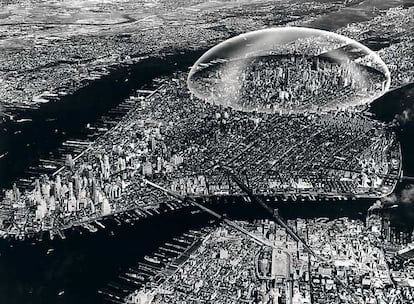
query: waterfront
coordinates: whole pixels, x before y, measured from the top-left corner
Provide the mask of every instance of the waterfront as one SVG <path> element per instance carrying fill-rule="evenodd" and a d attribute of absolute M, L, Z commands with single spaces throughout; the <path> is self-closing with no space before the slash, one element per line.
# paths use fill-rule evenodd
<path fill-rule="evenodd" d="M 184 70 L 194 62 L 200 55 L 201 51 L 170 54 L 159 58 L 148 58 L 129 66 L 119 66 L 108 75 L 94 82 L 70 95 L 64 96 L 56 101 L 51 101 L 43 105 L 38 109 L 15 112 L 15 120 L 2 123 L 0 131 L 0 155 L 8 153 L 0 158 L 0 184 L 2 188 L 11 188 L 12 182 L 20 178 L 34 178 L 27 169 L 39 165 L 39 159 L 53 158 L 56 151 L 64 141 L 69 139 L 94 141 L 102 133 L 92 134 L 87 128 L 88 124 L 96 124 L 101 116 L 105 115 L 138 89 L 150 86 L 153 79 L 164 75 L 168 75 L 177 70 Z M 62 159 L 56 159 L 58 164 L 63 165 Z M 117 120 L 122 118 L 123 114 L 116 116 Z"/>
<path fill-rule="evenodd" d="M 2 240 L 0 246 L 1 257 L 0 262 L 0 302 L 10 304 L 31 303 L 35 304 L 48 303 L 82 304 L 91 303 L 105 303 L 103 298 L 97 291 L 105 287 L 109 282 L 118 280 L 118 276 L 130 267 L 134 267 L 145 255 L 149 255 L 164 243 L 190 229 L 199 229 L 208 224 L 210 217 L 203 213 L 191 213 L 192 209 L 186 209 L 140 220 L 132 226 L 128 224 L 118 226 L 110 220 L 103 222 L 108 228 L 92 234 L 82 228 L 82 236 L 76 231 L 67 232 L 67 240 L 45 241 L 32 246 L 29 242 L 9 242 Z M 356 202 L 299 203 L 285 202 L 279 204 L 280 214 L 286 218 L 307 217 L 329 217 L 333 218 L 345 216 L 358 219 L 364 219 L 363 214 L 371 202 Z M 266 215 L 259 209 L 246 202 L 240 201 L 236 203 L 213 203 L 212 208 L 226 214 L 230 217 L 236 219 L 247 219 L 262 218 Z M 47 254 L 49 248 L 54 250 Z M 65 292 L 59 296 L 61 291 Z"/>
<path fill-rule="evenodd" d="M 414 133 L 414 123 L 412 110 L 414 106 L 414 82 L 406 85 L 391 91 L 375 101 L 371 106 L 371 112 L 373 112 L 379 120 L 389 123 L 395 121 L 399 125 L 395 128 L 398 131 L 399 139 L 402 145 L 403 157 L 403 163 L 404 173 L 409 176 L 414 176 L 414 144 L 412 140 Z"/>
<path fill-rule="evenodd" d="M 2 240 L 0 252 L 1 256 L 0 271 L 3 275 L 0 282 L 0 301 L 6 300 L 9 304 L 32 303 L 100 303 L 104 301 L 98 290 L 105 287 L 107 283 L 118 279 L 118 275 L 137 264 L 145 255 L 149 255 L 160 246 L 172 238 L 190 229 L 198 229 L 208 224 L 210 218 L 204 214 L 192 214 L 190 209 L 180 211 L 141 220 L 133 226 L 126 224 L 118 226 L 110 220 L 103 222 L 107 229 L 92 233 L 82 228 L 82 235 L 75 231 L 67 233 L 67 239 L 50 242 L 46 237 L 45 242 L 32 245 L 28 242 L 9 242 Z M 325 203 L 317 202 L 279 202 L 280 214 L 287 219 L 301 217 L 315 218 L 324 217 L 336 218 L 346 216 L 363 220 L 367 209 L 372 202 L 348 201 L 336 202 L 330 201 Z M 262 218 L 264 214 L 245 202 L 239 200 L 236 204 L 227 202 L 228 209 L 223 207 L 222 202 L 214 202 L 213 208 L 218 209 L 236 219 Z M 413 221 L 413 205 L 403 205 L 403 207 L 391 211 L 392 215 L 392 220 L 400 226 Z M 405 157 L 404 166 L 408 173 L 412 166 Z M 410 153 L 409 147 L 403 146 L 405 153 Z M 404 142 L 410 142 L 408 137 Z M 115 235 L 110 235 L 112 229 Z M 12 249 L 8 246 L 13 243 Z"/>
<path fill-rule="evenodd" d="M 142 220 L 134 225 L 124 224 L 120 226 L 110 220 L 103 222 L 107 229 L 93 234 L 81 228 L 82 234 L 77 231 L 68 232 L 68 239 L 61 241 L 45 241 L 32 246 L 29 242 L 21 243 L 9 243 L 5 241 L 1 243 L 0 288 L 0 303 L 28 303 L 98 303 L 103 302 L 97 291 L 112 279 L 116 278 L 122 268 L 133 265 L 139 258 L 151 252 L 170 238 L 184 232 L 189 228 L 198 229 L 205 223 L 205 216 L 194 217 L 194 221 L 184 221 L 187 214 L 184 210 L 161 216 Z M 165 223 L 169 223 L 169 229 L 160 229 Z"/>
<path fill-rule="evenodd" d="M 126 224 L 119 227 L 114 223 L 110 224 L 110 220 L 104 222 L 107 230 L 91 233 L 82 228 L 76 228 L 83 231 L 82 236 L 77 232 L 68 232 L 66 240 L 45 241 L 36 245 L 13 242 L 13 247 L 9 248 L 10 243 L 1 239 L 0 250 L 1 255 L 0 268 L 0 303 L 36 303 L 99 303 L 103 300 L 97 291 L 113 280 L 128 267 L 135 265 L 145 255 L 150 253 L 172 237 L 178 235 L 190 228 L 197 229 L 208 224 L 209 218 L 203 214 L 192 214 L 190 210 L 186 209 L 169 214 L 141 220 L 133 226 Z M 32 161 L 45 155 L 59 145 L 65 139 L 82 137 L 85 125 L 92 122 L 127 96 L 131 90 L 129 84 L 135 88 L 142 86 L 139 81 L 134 82 L 130 76 L 126 77 L 121 70 L 122 75 L 117 82 L 116 77 L 110 81 L 110 85 L 121 84 L 117 97 L 110 95 L 105 89 L 109 83 L 99 81 L 84 90 L 89 93 L 78 96 L 76 101 L 69 104 L 67 112 L 59 102 L 49 106 L 54 109 L 51 115 L 36 114 L 42 117 L 27 123 L 24 133 L 26 137 L 15 142 L 17 153 L 10 153 L 9 164 L 17 164 L 21 167 L 12 170 L 17 177 L 28 164 L 18 161 L 21 155 L 34 155 Z M 328 216 L 332 218 L 346 216 L 362 219 L 370 203 L 362 203 L 358 201 L 336 202 L 324 203 L 317 202 L 309 203 L 286 202 L 281 209 L 281 215 L 287 218 Z M 263 216 L 254 212 L 243 202 L 229 205 L 231 210 L 224 210 L 229 216 L 242 219 Z M 404 224 L 412 221 L 412 208 L 409 204 L 395 211 L 393 220 Z M 157 73 L 164 67 L 172 69 L 167 74 L 175 70 L 178 57 L 171 58 L 171 65 L 164 66 L 160 63 L 149 70 Z M 413 155 L 407 145 L 403 145 L 404 155 L 404 169 L 406 173 L 411 172 L 408 163 L 408 155 Z M 35 143 L 27 149 L 23 147 L 28 137 Z M 0 173 L 7 172 L 11 174 L 10 167 L 0 167 Z M 411 143 L 411 136 L 401 137 L 402 142 Z M 66 134 L 59 132 L 54 136 L 54 129 L 63 130 Z M 54 115 L 57 110 L 62 111 L 58 118 Z M 181 55 L 186 61 L 188 54 L 186 53 Z M 238 210 L 246 214 L 235 214 Z M 96 111 L 101 105 L 102 109 Z M 11 142 L 16 141 L 14 137 Z"/>
<path fill-rule="evenodd" d="M 107 303 L 104 298 L 98 291 L 107 288 L 109 282 L 120 282 L 119 275 L 123 274 L 131 267 L 136 267 L 139 262 L 145 262 L 144 256 L 151 256 L 161 246 L 191 229 L 197 230 L 215 224 L 211 222 L 212 218 L 203 213 L 195 212 L 194 208 L 183 209 L 140 220 L 133 225 L 125 223 L 119 226 L 112 219 L 102 222 L 107 228 L 93 233 L 81 228 L 68 232 L 66 240 L 45 241 L 34 245 L 28 242 L 0 241 L 0 274 L 0 303 L 14 304 L 29 303 L 37 304 L 48 303 L 82 304 L 91 303 Z M 303 218 L 308 219 L 325 217 L 331 219 L 347 217 L 364 221 L 367 210 L 372 201 L 322 202 L 287 202 L 270 205 L 278 208 L 280 215 L 287 219 Z M 266 218 L 266 214 L 255 206 L 240 199 L 236 203 L 221 201 L 213 201 L 210 207 L 236 220 L 249 220 Z M 391 221 L 399 226 L 414 221 L 414 205 L 405 205 L 400 209 L 390 209 Z"/>
<path fill-rule="evenodd" d="M 144 219 L 132 226 L 126 224 L 120 227 L 114 226 L 115 235 L 111 236 L 111 224 L 104 222 L 108 229 L 92 234 L 81 228 L 84 232 L 80 236 L 78 232 L 68 232 L 66 240 L 47 241 L 33 246 L 28 243 L 14 243 L 13 248 L 9 248 L 9 242 L 1 241 L 1 257 L 0 272 L 5 274 L 1 277 L 0 287 L 0 301 L 7 298 L 7 303 L 82 303 L 99 303 L 104 301 L 97 291 L 111 281 L 116 279 L 125 269 L 134 265 L 144 256 L 149 254 L 171 238 L 190 228 L 197 229 L 207 224 L 209 218 L 203 214 L 192 214 L 188 209 L 150 219 Z M 285 218 L 308 217 L 329 217 L 333 218 L 347 216 L 353 218 L 363 219 L 365 211 L 372 202 L 362 203 L 358 201 L 334 202 L 330 201 L 326 203 L 315 202 L 311 203 L 285 202 L 280 209 L 281 213 Z M 244 219 L 254 217 L 260 218 L 263 214 L 253 212 L 243 201 L 235 204 L 228 203 L 230 210 L 221 210 L 236 219 Z M 393 220 L 405 223 L 411 222 L 410 213 L 412 206 L 405 205 L 403 209 L 396 211 Z M 404 166 L 410 171 L 410 164 L 405 160 Z M 26 279 L 22 280 L 22 273 L 26 274 Z M 49 248 L 54 250 L 47 254 Z M 167 229 L 160 229 L 169 225 Z"/>
<path fill-rule="evenodd" d="M 14 114 L 17 121 L 2 122 L 0 130 L 0 182 L 1 188 L 10 188 L 13 182 L 21 178 L 30 178 L 30 167 L 35 167 L 39 165 L 39 159 L 55 158 L 55 150 L 67 139 L 81 140 L 90 139 L 86 125 L 95 123 L 100 117 L 119 104 L 135 90 L 143 86 L 148 86 L 154 78 L 170 74 L 175 71 L 189 68 L 195 61 L 210 45 L 205 45 L 204 48 L 198 47 L 193 51 L 186 50 L 178 51 L 169 50 L 170 54 L 163 57 L 154 58 L 150 57 L 142 60 L 132 65 L 121 64 L 112 66 L 108 75 L 88 83 L 74 93 L 60 97 L 60 101 L 52 101 L 41 105 L 39 109 L 27 110 L 18 109 Z M 367 1 L 357 1 L 341 11 L 352 12 L 357 11 L 361 14 L 345 14 L 341 23 L 348 24 L 374 19 L 380 15 L 380 11 L 373 9 L 381 2 L 381 9 L 392 8 L 410 1 Z M 336 30 L 338 24 L 338 12 L 334 10 L 313 18 L 308 21 L 304 20 L 302 26 L 307 26 L 329 30 Z M 396 37 L 380 36 L 374 32 L 360 41 L 374 50 L 379 50 L 399 41 Z M 276 23 L 279 27 L 290 20 L 285 20 L 281 23 L 274 19 L 280 15 L 276 13 L 268 27 Z M 352 8 L 356 5 L 357 9 Z"/>

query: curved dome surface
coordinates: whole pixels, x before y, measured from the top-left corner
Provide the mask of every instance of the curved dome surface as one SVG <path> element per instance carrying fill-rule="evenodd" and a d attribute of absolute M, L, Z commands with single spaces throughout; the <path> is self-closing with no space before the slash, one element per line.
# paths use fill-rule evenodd
<path fill-rule="evenodd" d="M 390 73 L 386 65 L 376 53 L 360 43 L 344 36 L 322 30 L 297 27 L 284 27 L 267 29 L 246 33 L 227 40 L 212 48 L 199 58 L 190 71 L 187 82 L 189 90 L 198 98 L 211 103 L 230 107 L 240 111 L 277 112 L 315 112 L 342 109 L 369 103 L 389 89 L 390 83 Z"/>

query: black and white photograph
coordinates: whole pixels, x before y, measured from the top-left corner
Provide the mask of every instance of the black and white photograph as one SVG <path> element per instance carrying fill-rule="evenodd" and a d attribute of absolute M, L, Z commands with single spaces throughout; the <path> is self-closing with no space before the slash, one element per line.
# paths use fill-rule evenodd
<path fill-rule="evenodd" d="M 0 304 L 406 304 L 414 304 L 414 0 L 0 0 Z"/>

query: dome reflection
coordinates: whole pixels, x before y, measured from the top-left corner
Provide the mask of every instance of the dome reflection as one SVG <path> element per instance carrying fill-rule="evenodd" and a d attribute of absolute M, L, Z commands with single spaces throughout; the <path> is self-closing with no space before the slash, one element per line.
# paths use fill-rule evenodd
<path fill-rule="evenodd" d="M 342 109 L 368 103 L 381 95 L 390 87 L 390 74 L 386 65 L 376 53 L 354 40 L 334 33 L 315 29 L 292 27 L 269 29 L 246 33 L 222 42 L 205 53 L 193 66 L 188 77 L 188 87 L 195 96 L 208 102 L 231 107 L 237 110 L 267 112 L 312 112 Z"/>

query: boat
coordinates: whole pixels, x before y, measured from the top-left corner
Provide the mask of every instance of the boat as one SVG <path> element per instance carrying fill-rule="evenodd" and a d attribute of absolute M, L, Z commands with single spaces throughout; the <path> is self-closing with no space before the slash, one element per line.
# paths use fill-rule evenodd
<path fill-rule="evenodd" d="M 156 264 L 160 264 L 161 263 L 159 259 L 155 257 L 153 257 L 145 256 L 144 259 L 149 262 Z"/>

